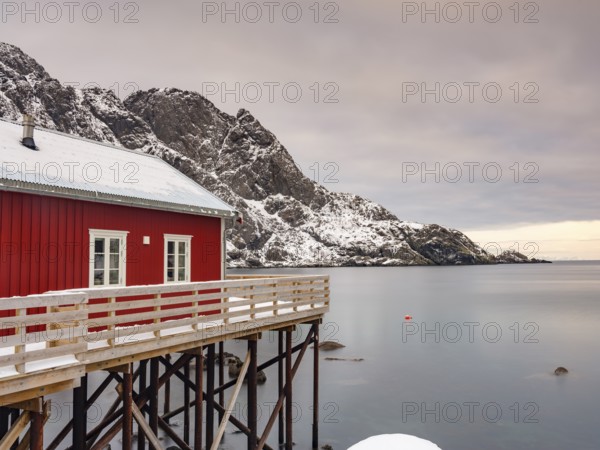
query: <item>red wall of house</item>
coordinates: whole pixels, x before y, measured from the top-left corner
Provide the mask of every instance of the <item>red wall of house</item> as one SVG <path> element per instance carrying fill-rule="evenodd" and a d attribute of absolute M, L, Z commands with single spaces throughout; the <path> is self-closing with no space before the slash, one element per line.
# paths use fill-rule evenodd
<path fill-rule="evenodd" d="M 55 290 L 89 287 L 89 229 L 128 231 L 126 279 L 126 285 L 159 284 L 164 282 L 164 234 L 192 235 L 191 248 L 191 281 L 218 280 L 221 276 L 221 228 L 220 219 L 186 214 L 28 194 L 0 191 L 0 297 L 21 296 Z M 150 236 L 151 245 L 143 245 L 143 236 Z"/>

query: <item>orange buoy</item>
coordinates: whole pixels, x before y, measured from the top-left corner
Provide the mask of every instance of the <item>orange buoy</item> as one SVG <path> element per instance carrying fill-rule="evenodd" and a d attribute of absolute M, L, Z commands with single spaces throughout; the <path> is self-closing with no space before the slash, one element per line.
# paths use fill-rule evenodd
<path fill-rule="evenodd" d="M 412 316 L 408 315 L 405 315 L 405 320 L 412 320 Z"/>

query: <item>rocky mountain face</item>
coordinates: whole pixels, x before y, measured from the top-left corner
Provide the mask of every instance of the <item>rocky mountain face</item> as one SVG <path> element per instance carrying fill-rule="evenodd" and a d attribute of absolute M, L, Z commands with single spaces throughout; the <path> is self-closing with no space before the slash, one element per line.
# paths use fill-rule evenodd
<path fill-rule="evenodd" d="M 38 126 L 56 130 L 157 155 L 243 213 L 244 224 L 229 231 L 227 248 L 230 267 L 402 265 L 486 264 L 504 262 L 533 262 L 522 255 L 490 255 L 460 232 L 439 226 L 403 222 L 382 206 L 353 194 L 333 193 L 303 175 L 283 145 L 249 112 L 243 109 L 234 117 L 222 112 L 200 94 L 176 89 L 156 89 L 135 92 L 123 102 L 110 91 L 97 88 L 79 90 L 53 79 L 36 61 L 12 45 L 0 43 L 0 117 L 18 121 L 24 111 L 34 115 Z"/>

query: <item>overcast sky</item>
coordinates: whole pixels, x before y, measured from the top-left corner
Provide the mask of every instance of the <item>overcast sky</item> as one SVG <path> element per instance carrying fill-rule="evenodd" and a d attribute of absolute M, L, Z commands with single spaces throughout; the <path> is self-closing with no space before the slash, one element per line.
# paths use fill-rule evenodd
<path fill-rule="evenodd" d="M 136 88 L 175 87 L 201 92 L 228 114 L 245 107 L 278 136 L 306 174 L 333 190 L 357 193 L 385 205 L 402 219 L 449 226 L 465 231 L 480 243 L 498 242 L 504 251 L 517 240 L 521 251 L 554 258 L 600 259 L 600 121 L 600 2 L 596 0 L 562 0 L 479 2 L 321 1 L 226 2 L 228 13 L 221 2 L 177 1 L 114 2 L 95 3 L 25 2 L 31 12 L 24 15 L 22 2 L 2 2 L 1 40 L 21 47 L 62 82 L 93 83 L 117 90 L 122 98 Z"/>

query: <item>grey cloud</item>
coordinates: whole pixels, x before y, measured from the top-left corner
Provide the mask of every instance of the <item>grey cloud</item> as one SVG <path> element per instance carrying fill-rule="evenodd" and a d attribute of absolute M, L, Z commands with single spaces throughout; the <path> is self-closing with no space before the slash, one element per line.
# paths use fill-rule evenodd
<path fill-rule="evenodd" d="M 209 98 L 229 114 L 246 107 L 280 138 L 308 176 L 312 163 L 337 162 L 339 183 L 326 185 L 333 190 L 355 192 L 384 204 L 401 218 L 465 228 L 527 222 L 599 219 L 598 191 L 600 95 L 600 64 L 598 53 L 600 4 L 595 0 L 576 1 L 540 0 L 539 24 L 513 23 L 510 16 L 495 25 L 479 19 L 474 23 L 421 23 L 418 19 L 402 23 L 402 1 L 339 1 L 339 23 L 327 24 L 306 20 L 293 24 L 277 19 L 274 23 L 222 23 L 218 20 L 201 21 L 201 2 L 185 1 L 170 2 L 140 1 L 139 24 L 106 22 L 46 23 L 3 23 L 3 40 L 19 45 L 46 67 L 52 75 L 64 81 L 96 82 L 105 87 L 133 82 L 142 89 L 170 86 L 202 91 L 203 83 L 297 82 L 304 88 L 303 100 L 294 104 L 278 99 L 274 102 L 221 102 L 219 96 Z M 497 185 L 480 180 L 474 183 L 402 182 L 402 162 L 428 163 L 498 162 L 505 170 L 513 163 L 535 162 L 540 168 L 538 185 L 511 182 L 508 173 Z M 402 101 L 402 82 L 446 83 L 456 81 L 498 82 L 503 88 L 503 99 L 495 105 L 478 98 L 474 103 Z M 514 103 L 509 87 L 516 82 L 535 82 L 539 87 L 538 104 Z M 314 103 L 309 86 L 330 81 L 339 85 L 338 104 Z M 501 2 L 506 15 L 512 2 Z"/>

